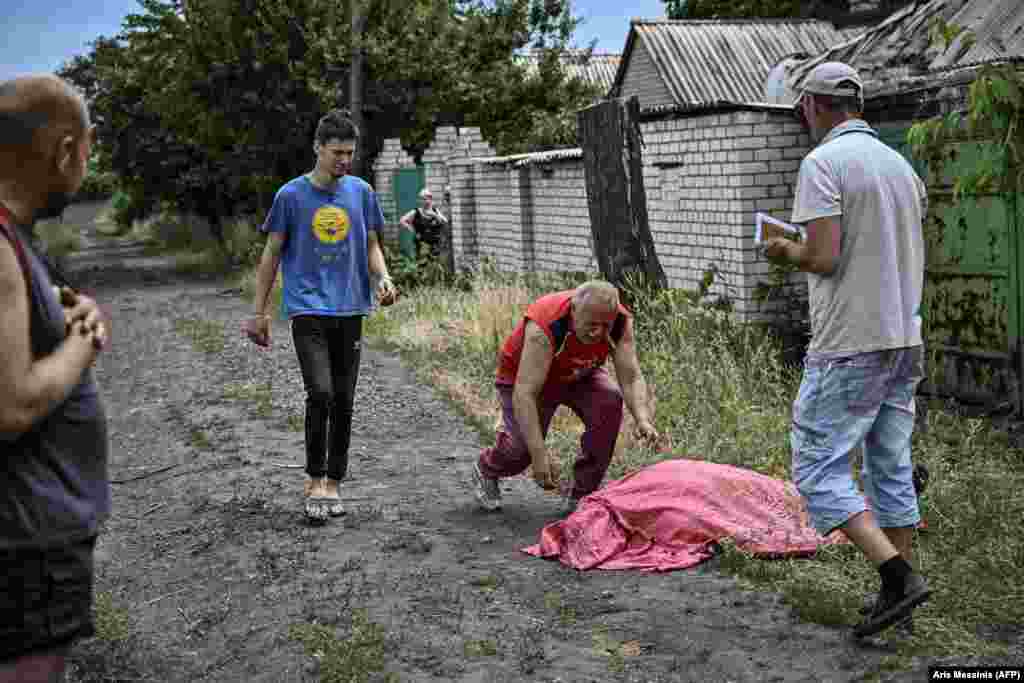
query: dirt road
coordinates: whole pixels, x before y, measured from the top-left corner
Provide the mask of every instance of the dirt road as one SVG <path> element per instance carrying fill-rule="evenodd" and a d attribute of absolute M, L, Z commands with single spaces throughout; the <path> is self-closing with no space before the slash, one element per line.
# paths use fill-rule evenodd
<path fill-rule="evenodd" d="M 350 479 L 342 487 L 348 515 L 316 529 L 302 518 L 302 387 L 287 324 L 276 323 L 274 347 L 265 353 L 245 343 L 237 330 L 249 306 L 222 282 L 182 280 L 130 245 L 90 241 L 82 254 L 70 260 L 79 283 L 111 310 L 115 324 L 113 345 L 98 366 L 111 432 L 114 511 L 98 546 L 98 591 L 113 596 L 113 614 L 127 617 L 128 639 L 116 647 L 93 639 L 77 648 L 72 681 L 314 681 L 326 676 L 329 658 L 308 655 L 290 626 L 317 623 L 333 627 L 352 672 L 382 652 L 385 670 L 360 680 L 492 682 L 505 681 L 849 681 L 876 671 L 887 650 L 856 646 L 846 631 L 796 622 L 776 596 L 742 591 L 710 563 L 696 570 L 659 575 L 612 572 L 579 573 L 520 553 L 558 513 L 558 503 L 524 479 L 504 482 L 505 512 L 487 515 L 476 510 L 465 484 L 465 470 L 480 449 L 479 437 L 429 388 L 418 385 L 394 355 L 366 347 L 358 389 Z M 379 630 L 354 620 L 360 609 Z M 920 674 L 890 677 L 886 680 L 924 680 Z"/>

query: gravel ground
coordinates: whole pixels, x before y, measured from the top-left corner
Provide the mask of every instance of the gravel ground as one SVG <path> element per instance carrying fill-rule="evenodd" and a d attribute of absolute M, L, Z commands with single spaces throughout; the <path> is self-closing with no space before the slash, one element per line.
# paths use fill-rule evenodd
<path fill-rule="evenodd" d="M 856 645 L 846 629 L 799 623 L 776 595 L 743 591 L 710 562 L 694 570 L 658 575 L 617 572 L 579 572 L 520 553 L 558 513 L 559 503 L 522 478 L 503 482 L 506 509 L 501 514 L 481 514 L 472 503 L 464 475 L 480 447 L 479 437 L 429 388 L 417 384 L 395 355 L 366 347 L 358 387 L 350 476 L 341 489 L 349 514 L 322 527 L 310 527 L 301 515 L 303 390 L 287 323 L 274 324 L 274 346 L 265 352 L 245 343 L 238 328 L 249 307 L 220 280 L 179 279 L 158 259 L 143 259 L 131 244 L 89 240 L 72 265 L 82 286 L 113 312 L 114 344 L 97 365 L 110 420 L 115 509 L 98 545 L 97 590 L 111 596 L 114 616 L 125 620 L 126 633 L 116 642 L 93 638 L 76 647 L 70 681 L 328 681 L 329 658 L 310 655 L 289 633 L 295 623 L 330 626 L 349 659 L 347 681 L 717 681 L 851 681 L 877 673 L 891 649 L 883 643 Z M 358 655 L 382 654 L 383 670 L 360 679 Z M 885 680 L 926 680 L 921 671 L 884 674 Z M 381 628 L 368 637 L 354 615 L 364 614 Z"/>

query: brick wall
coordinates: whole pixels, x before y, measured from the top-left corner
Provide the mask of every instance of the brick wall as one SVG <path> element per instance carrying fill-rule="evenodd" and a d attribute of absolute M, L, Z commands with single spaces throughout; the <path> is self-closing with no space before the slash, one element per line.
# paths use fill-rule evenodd
<path fill-rule="evenodd" d="M 657 253 L 672 287 L 695 290 L 711 268 L 718 273 L 710 293 L 728 297 L 743 320 L 774 318 L 784 308 L 781 304 L 758 302 L 754 292 L 760 283 L 769 281 L 770 269 L 754 245 L 754 214 L 761 210 L 788 221 L 799 163 L 809 148 L 809 140 L 788 107 L 763 106 L 737 111 L 678 114 L 642 123 L 645 184 L 649 222 Z M 593 254 L 583 163 L 578 151 L 494 158 L 492 150 L 472 130 L 441 129 L 435 141 L 436 153 L 424 155 L 428 185 L 437 195 L 450 186 L 453 242 L 457 267 L 474 266 L 485 256 L 507 271 L 598 271 Z M 806 278 L 797 274 L 789 280 L 787 296 L 802 297 Z"/>
<path fill-rule="evenodd" d="M 706 272 L 713 268 L 719 272 L 711 293 L 727 296 L 745 319 L 765 318 L 775 307 L 756 303 L 754 292 L 759 282 L 768 279 L 769 265 L 758 255 L 754 242 L 754 215 L 758 210 L 789 220 L 795 181 L 800 161 L 809 149 L 809 141 L 800 124 L 793 120 L 789 109 L 765 107 L 757 110 L 702 114 L 644 122 L 641 126 L 644 139 L 644 176 L 649 222 L 659 258 L 673 288 L 696 289 Z M 790 282 L 799 288 L 806 279 L 795 275 Z"/>
<path fill-rule="evenodd" d="M 534 240 L 534 267 L 536 271 L 553 272 L 575 271 L 580 272 L 598 272 L 598 266 L 593 254 L 593 246 L 582 159 L 554 160 L 549 163 L 534 163 L 524 166 L 530 177 L 533 216 L 532 221 Z"/>
<path fill-rule="evenodd" d="M 481 163 L 474 166 L 475 228 L 474 232 L 479 256 L 490 258 L 499 269 L 515 272 L 523 272 L 525 266 L 529 265 L 532 245 L 524 239 L 520 170 L 508 164 Z"/>

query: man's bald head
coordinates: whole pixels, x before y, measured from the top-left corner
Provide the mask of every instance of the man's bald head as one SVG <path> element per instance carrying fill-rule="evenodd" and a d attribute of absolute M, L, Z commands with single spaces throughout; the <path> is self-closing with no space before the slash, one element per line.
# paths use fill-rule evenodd
<path fill-rule="evenodd" d="M 72 200 L 83 182 L 92 145 L 92 131 L 84 99 L 69 83 L 55 76 L 49 74 L 22 77 L 0 83 L 0 201 L 24 223 L 59 215 Z"/>
<path fill-rule="evenodd" d="M 0 83 L 0 149 L 5 154 L 14 153 L 19 161 L 27 161 L 25 154 L 37 155 L 43 152 L 62 136 L 82 137 L 88 130 L 90 125 L 86 106 L 82 97 L 65 81 L 56 76 L 47 74 L 21 77 Z"/>

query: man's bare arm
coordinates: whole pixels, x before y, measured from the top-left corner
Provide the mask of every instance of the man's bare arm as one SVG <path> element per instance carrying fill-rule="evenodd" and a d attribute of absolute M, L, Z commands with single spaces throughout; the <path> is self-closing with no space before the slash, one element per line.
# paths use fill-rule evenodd
<path fill-rule="evenodd" d="M 267 304 L 279 268 L 285 237 L 284 232 L 273 232 L 268 234 L 256 275 L 256 288 L 254 306 L 254 313 L 258 316 L 266 315 Z"/>
<path fill-rule="evenodd" d="M 799 243 L 783 238 L 773 238 L 766 243 L 765 254 L 771 261 L 783 261 L 796 266 L 799 270 L 824 276 L 828 276 L 834 273 L 839 261 L 841 237 L 841 225 L 838 217 L 827 217 L 810 221 L 807 225 L 807 243 Z"/>
<path fill-rule="evenodd" d="M 83 372 L 91 365 L 98 352 L 93 343 L 93 334 L 84 327 L 84 321 L 76 321 L 72 326 L 67 337 L 51 355 L 36 361 L 31 353 L 29 301 L 23 274 L 12 246 L 6 239 L 0 239 L 0 386 L 4 386 L 4 396 L 0 404 L 0 439 L 11 440 L 27 431 L 37 422 L 53 412 L 81 380 Z"/>
<path fill-rule="evenodd" d="M 547 453 L 541 428 L 539 399 L 546 381 L 554 353 L 550 339 L 544 331 L 533 321 L 527 321 L 524 332 L 523 347 L 513 393 L 513 403 L 515 416 L 527 445 L 534 468 L 547 469 Z"/>
<path fill-rule="evenodd" d="M 628 318 L 622 338 L 617 344 L 613 357 L 613 361 L 625 404 L 638 425 L 644 423 L 651 424 L 653 417 L 650 413 L 647 386 L 641 369 L 636 351 L 632 317 Z"/>

